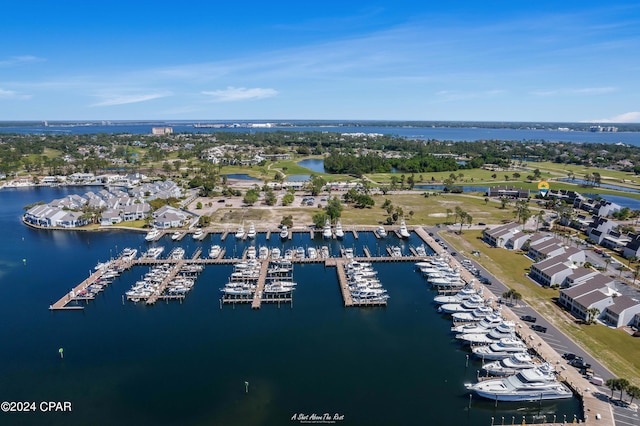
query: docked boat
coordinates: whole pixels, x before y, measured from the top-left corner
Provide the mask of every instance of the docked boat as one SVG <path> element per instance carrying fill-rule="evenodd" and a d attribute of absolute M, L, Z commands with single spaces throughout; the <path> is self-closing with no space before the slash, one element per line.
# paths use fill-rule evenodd
<path fill-rule="evenodd" d="M 307 257 L 310 259 L 317 259 L 318 255 L 317 249 L 313 247 L 308 247 L 307 252 Z"/>
<path fill-rule="evenodd" d="M 487 316 L 478 323 L 454 326 L 450 330 L 457 333 L 485 333 L 498 325 L 504 321 L 504 319 L 497 310 Z"/>
<path fill-rule="evenodd" d="M 485 364 L 482 368 L 487 374 L 495 376 L 508 376 L 516 374 L 524 369 L 533 368 L 537 367 L 530 355 L 523 353 L 516 353 L 507 358 Z"/>
<path fill-rule="evenodd" d="M 289 237 L 289 233 L 287 225 L 282 225 L 281 231 L 280 231 L 279 235 L 282 240 L 286 239 Z"/>
<path fill-rule="evenodd" d="M 427 255 L 426 249 L 424 245 L 420 245 L 415 248 L 416 255 L 420 257 L 426 257 Z"/>
<path fill-rule="evenodd" d="M 247 238 L 252 239 L 256 237 L 256 230 L 253 222 L 251 222 L 249 228 L 247 232 Z"/>
<path fill-rule="evenodd" d="M 324 259 L 326 259 L 330 257 L 329 247 L 325 245 L 321 247 L 321 257 Z"/>
<path fill-rule="evenodd" d="M 410 234 L 407 228 L 406 224 L 404 220 L 401 220 L 399 231 L 400 236 L 403 238 L 409 238 Z"/>
<path fill-rule="evenodd" d="M 177 247 L 173 249 L 169 256 L 170 259 L 177 260 L 183 259 L 185 254 L 185 250 L 184 249 L 180 247 Z"/>
<path fill-rule="evenodd" d="M 144 253 L 142 255 L 143 258 L 150 259 L 156 259 L 162 254 L 164 250 L 164 246 L 157 246 L 159 247 L 154 247 L 150 248 Z"/>
<path fill-rule="evenodd" d="M 125 248 L 122 253 L 120 257 L 124 260 L 134 260 L 137 254 L 137 249 L 127 248 Z"/>
<path fill-rule="evenodd" d="M 400 247 L 398 246 L 393 246 L 391 249 L 391 256 L 394 257 L 402 257 L 402 251 Z"/>
<path fill-rule="evenodd" d="M 335 231 L 336 238 L 341 239 L 344 237 L 344 232 L 340 221 L 337 221 Z"/>
<path fill-rule="evenodd" d="M 255 260 L 256 258 L 257 252 L 256 247 L 252 245 L 247 248 L 246 255 L 247 259 L 250 259 Z"/>
<path fill-rule="evenodd" d="M 438 310 L 439 312 L 452 314 L 456 312 L 472 312 L 477 308 L 484 305 L 485 302 L 481 295 L 476 294 L 467 299 L 460 303 L 449 303 L 441 305 Z"/>
<path fill-rule="evenodd" d="M 485 345 L 497 342 L 502 338 L 515 337 L 515 329 L 513 323 L 505 321 L 487 333 L 468 333 L 456 335 L 457 338 L 471 345 Z"/>
<path fill-rule="evenodd" d="M 199 228 L 192 234 L 192 238 L 195 240 L 201 240 L 204 235 L 204 231 L 200 228 Z"/>
<path fill-rule="evenodd" d="M 323 232 L 322 234 L 324 239 L 330 239 L 332 236 L 332 232 L 330 223 L 328 219 L 327 219 L 323 228 Z"/>
<path fill-rule="evenodd" d="M 457 312 L 452 314 L 453 321 L 460 322 L 467 322 L 471 323 L 480 321 L 493 312 L 492 308 L 488 306 L 480 306 L 474 310 L 470 312 Z"/>
<path fill-rule="evenodd" d="M 468 285 L 464 287 L 458 292 L 454 295 L 441 295 L 434 297 L 434 301 L 436 304 L 457 303 L 461 303 L 475 295 L 482 295 L 482 292 L 475 289 L 473 286 Z"/>
<path fill-rule="evenodd" d="M 208 257 L 214 259 L 219 257 L 221 253 L 221 246 L 219 245 L 212 245 L 208 253 Z"/>
<path fill-rule="evenodd" d="M 160 231 L 156 228 L 154 228 L 146 234 L 145 239 L 147 241 L 155 241 L 160 235 Z"/>
<path fill-rule="evenodd" d="M 244 226 L 242 225 L 240 225 L 235 234 L 235 237 L 238 239 L 242 239 L 245 237 L 245 233 Z"/>
<path fill-rule="evenodd" d="M 175 231 L 172 235 L 172 237 L 171 237 L 173 241 L 176 241 L 181 238 L 182 233 L 179 231 Z"/>
<path fill-rule="evenodd" d="M 517 353 L 526 353 L 527 349 L 526 344 L 521 340 L 514 338 L 505 338 L 497 342 L 484 346 L 472 347 L 472 353 L 477 357 L 488 360 L 498 360 L 507 358 Z"/>
<path fill-rule="evenodd" d="M 387 236 L 387 232 L 384 227 L 385 226 L 379 226 L 376 230 L 377 235 L 381 238 L 385 238 Z"/>
<path fill-rule="evenodd" d="M 281 251 L 279 248 L 275 247 L 276 248 L 271 249 L 271 258 L 274 260 L 279 260 L 281 256 Z"/>
<path fill-rule="evenodd" d="M 465 384 L 467 389 L 474 392 L 479 396 L 495 401 L 532 401 L 551 400 L 571 398 L 573 395 L 570 389 L 565 385 L 557 380 L 553 368 L 550 364 L 546 363 L 538 367 L 523 370 L 517 374 L 500 379 L 487 380 L 474 384 Z"/>
<path fill-rule="evenodd" d="M 268 247 L 264 246 L 260 246 L 258 252 L 258 256 L 260 259 L 265 260 L 267 259 L 269 255 L 269 251 Z"/>
<path fill-rule="evenodd" d="M 285 281 L 278 281 L 265 285 L 264 290 L 264 294 L 287 294 L 293 292 L 295 289 L 297 284 L 293 282 Z"/>
<path fill-rule="evenodd" d="M 304 247 L 297 247 L 295 251 L 295 258 L 298 259 L 304 259 L 305 257 L 305 252 Z"/>

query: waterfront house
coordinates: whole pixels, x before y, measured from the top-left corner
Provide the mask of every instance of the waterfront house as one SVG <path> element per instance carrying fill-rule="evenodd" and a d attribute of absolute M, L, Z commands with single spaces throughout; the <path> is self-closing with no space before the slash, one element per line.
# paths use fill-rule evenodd
<path fill-rule="evenodd" d="M 485 242 L 492 246 L 504 248 L 506 242 L 510 240 L 516 233 L 521 232 L 519 228 L 521 225 L 512 221 L 511 223 L 505 224 L 492 229 L 487 229 L 483 231 L 483 238 Z"/>
<path fill-rule="evenodd" d="M 110 209 L 105 211 L 101 213 L 100 225 L 106 226 L 107 225 L 113 225 L 122 222 L 121 211 L 112 209 Z"/>
<path fill-rule="evenodd" d="M 601 318 L 603 322 L 607 323 L 616 328 L 632 324 L 634 316 L 640 313 L 640 302 L 624 295 L 623 296 L 614 297 L 612 305 L 606 307 L 602 313 Z"/>
<path fill-rule="evenodd" d="M 598 274 L 581 283 L 565 289 L 561 289 L 558 301 L 558 303 L 571 313 L 575 315 L 585 308 L 585 304 L 592 305 L 594 300 L 600 301 L 617 293 L 612 289 L 614 285 L 614 280 L 604 274 L 598 273 Z M 602 295 L 597 295 L 590 300 L 582 299 L 577 304 L 576 300 L 583 296 L 587 295 L 594 292 L 598 292 Z M 601 312 L 608 305 L 606 304 L 601 309 L 599 308 Z M 585 319 L 585 314 L 579 318 Z"/>
<path fill-rule="evenodd" d="M 182 210 L 169 206 L 163 206 L 156 211 L 152 215 L 154 219 L 154 227 L 161 229 L 165 229 L 184 226 L 188 222 L 190 215 Z"/>
<path fill-rule="evenodd" d="M 144 219 L 149 213 L 152 207 L 147 203 L 135 203 L 124 207 L 122 217 L 124 221 L 128 221 L 139 220 Z"/>

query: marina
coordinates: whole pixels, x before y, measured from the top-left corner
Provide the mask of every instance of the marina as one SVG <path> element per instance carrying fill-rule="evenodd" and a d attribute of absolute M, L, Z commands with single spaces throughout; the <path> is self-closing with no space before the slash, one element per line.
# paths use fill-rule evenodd
<path fill-rule="evenodd" d="M 312 241 L 307 229 L 293 232 L 291 238 L 283 242 L 273 230 L 269 241 L 260 229 L 254 241 L 221 240 L 224 231 L 209 232 L 202 242 L 187 238 L 174 242 L 169 232 L 157 242 L 146 242 L 142 233 L 39 232 L 11 226 L 6 240 L 16 253 L 5 252 L 6 258 L 26 259 L 7 273 L 2 281 L 22 283 L 1 288 L 4 317 L 18 319 L 25 329 L 34 330 L 38 338 L 23 340 L 2 357 L 6 395 L 18 394 L 25 385 L 43 399 L 37 389 L 55 386 L 58 397 L 74 401 L 74 412 L 65 424 L 113 424 L 124 420 L 119 414 L 101 410 L 98 421 L 92 401 L 119 398 L 129 413 L 126 422 L 166 424 L 192 424 L 205 417 L 215 424 L 248 424 L 255 412 L 252 400 L 264 407 L 265 425 L 288 423 L 292 412 L 312 400 L 320 407 L 338 407 L 350 424 L 392 423 L 398 419 L 421 418 L 405 424 L 423 424 L 421 413 L 428 408 L 433 424 L 489 425 L 491 416 L 502 415 L 532 424 L 537 416 L 555 414 L 569 418 L 581 413 L 578 400 L 516 406 L 473 398 L 470 410 L 463 384 L 475 379 L 480 360 L 473 357 L 465 369 L 465 352 L 451 337 L 451 320 L 441 320 L 428 296 L 453 290 L 429 287 L 420 273 L 415 273 L 415 263 L 426 260 L 408 254 L 423 243 L 417 227 L 403 243 L 391 233 L 383 240 L 374 236 L 375 227 L 358 227 L 357 242 L 347 227 L 343 241 L 325 240 L 316 232 Z M 277 309 L 277 301 L 252 312 L 250 303 L 220 305 L 221 289 L 227 282 L 250 245 L 270 247 L 269 258 L 304 247 L 305 259 L 292 258 L 296 288 L 292 308 Z M 186 297 L 158 301 L 154 305 L 126 300 L 126 294 L 147 271 L 164 264 L 175 265 L 179 259 L 167 259 L 176 248 L 182 248 L 183 263 L 204 266 Z M 391 296 L 386 307 L 345 308 L 334 262 L 348 263 L 345 249 L 349 249 L 356 261 L 371 263 L 378 279 Z M 86 279 L 98 261 L 106 263 L 119 257 L 125 246 L 139 251 L 134 264 L 112 279 L 92 300 L 81 300 L 68 304 L 86 307 L 81 315 L 43 309 Z M 388 408 L 374 414 L 355 398 L 364 386 L 373 390 L 368 401 Z M 190 407 L 195 399 L 206 398 L 207 404 L 194 411 L 168 409 L 169 406 Z M 387 244 L 400 246 L 403 256 L 397 259 L 384 255 Z M 219 245 L 223 254 L 214 262 L 207 256 L 212 245 Z M 40 367 L 25 372 L 19 365 L 33 357 Z M 374 382 L 384 382 L 384 389 L 374 384 L 373 377 L 354 372 L 377 369 Z M 326 357 L 338 357 L 345 353 L 354 354 L 338 363 L 326 363 Z M 158 258 L 141 255 L 160 246 L 165 248 Z M 146 407 L 140 394 L 151 396 L 154 408 Z M 189 359 L 177 369 L 165 368 L 180 359 Z M 309 246 L 317 249 L 317 259 L 308 257 Z M 391 360 L 389 368 L 379 369 L 381 359 Z M 33 192 L 34 200 L 56 197 Z M 244 392 L 243 381 L 252 382 L 248 397 Z M 85 383 L 100 382 L 88 394 Z M 219 368 L 232 359 L 236 369 Z M 57 356 L 60 347 L 65 347 L 64 362 Z M 47 251 L 51 255 L 34 258 L 33 253 Z M 443 252 L 439 244 L 430 244 L 434 251 Z M 17 210 L 30 201 L 20 198 Z M 364 255 L 366 246 L 374 261 Z M 79 338 L 99 334 L 99 339 Z M 46 190 L 64 194 L 66 189 Z M 258 350 L 261 362 L 255 363 Z"/>

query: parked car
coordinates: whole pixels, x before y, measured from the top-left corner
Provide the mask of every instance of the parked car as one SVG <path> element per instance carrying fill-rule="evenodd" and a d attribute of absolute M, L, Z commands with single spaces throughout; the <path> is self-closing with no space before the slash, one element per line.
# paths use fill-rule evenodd
<path fill-rule="evenodd" d="M 537 318 L 533 316 L 529 315 L 524 315 L 520 317 L 521 320 L 534 323 L 537 321 Z"/>
<path fill-rule="evenodd" d="M 578 357 L 576 354 L 572 353 L 564 353 L 562 356 L 565 360 L 570 361 Z"/>
<path fill-rule="evenodd" d="M 569 364 L 579 369 L 587 369 L 591 368 L 591 364 L 587 363 L 580 357 L 575 358 L 569 362 Z"/>
<path fill-rule="evenodd" d="M 491 285 L 492 284 L 490 280 L 487 277 L 481 276 L 480 275 L 479 280 L 482 284 L 489 285 Z"/>
<path fill-rule="evenodd" d="M 537 331 L 542 333 L 546 333 L 547 329 L 548 328 L 537 324 L 532 324 L 531 327 L 534 331 Z"/>

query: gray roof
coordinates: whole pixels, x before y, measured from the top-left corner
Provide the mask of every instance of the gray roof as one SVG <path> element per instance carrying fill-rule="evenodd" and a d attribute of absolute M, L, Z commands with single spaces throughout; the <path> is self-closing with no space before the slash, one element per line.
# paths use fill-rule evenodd
<path fill-rule="evenodd" d="M 640 302 L 637 301 L 627 296 L 619 296 L 613 299 L 614 303 L 606 308 L 609 311 L 615 314 L 620 315 L 625 310 L 634 306 L 640 305 Z"/>
<path fill-rule="evenodd" d="M 607 286 L 597 281 L 593 281 L 593 278 L 583 283 L 578 284 L 567 289 L 560 290 L 562 294 L 563 293 L 569 298 L 574 299 L 582 295 L 602 289 Z"/>
<path fill-rule="evenodd" d="M 596 303 L 611 297 L 604 294 L 602 291 L 598 290 L 583 295 L 578 297 L 574 299 L 574 303 L 578 303 L 584 307 L 588 307 Z"/>

